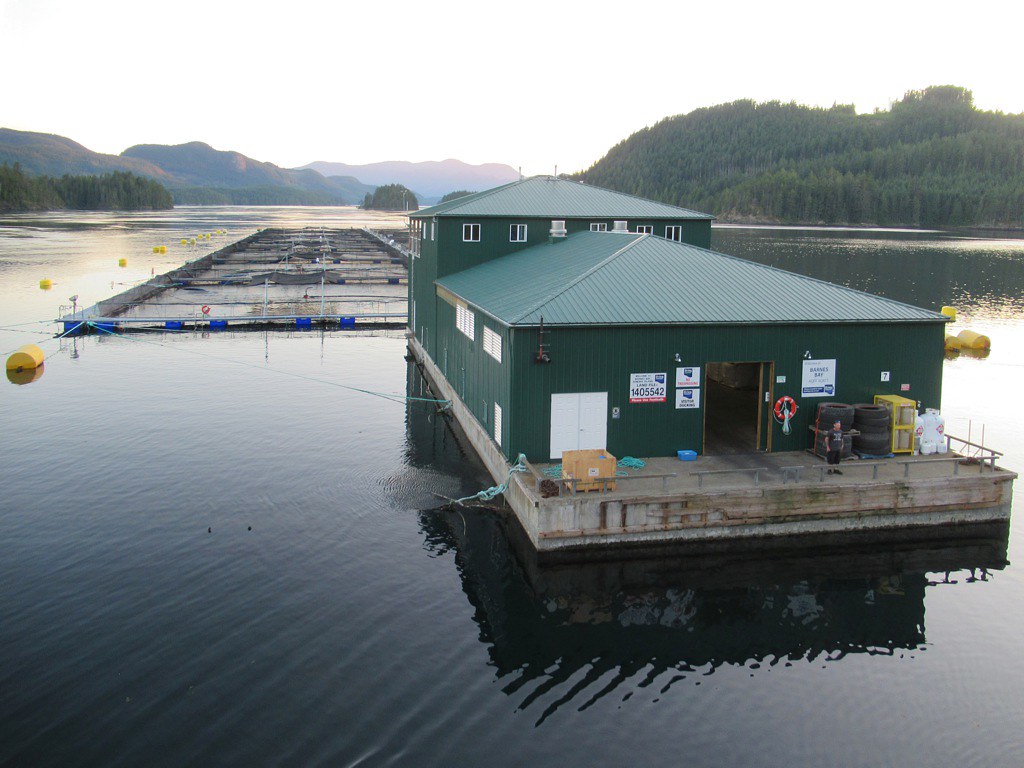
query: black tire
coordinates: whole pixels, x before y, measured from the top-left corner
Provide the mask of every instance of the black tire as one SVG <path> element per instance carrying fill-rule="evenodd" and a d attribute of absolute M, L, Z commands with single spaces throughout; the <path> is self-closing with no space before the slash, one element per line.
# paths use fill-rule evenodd
<path fill-rule="evenodd" d="M 848 404 L 833 402 L 828 402 L 820 405 L 817 419 L 819 424 L 823 423 L 827 423 L 829 427 L 837 420 L 841 421 L 842 428 L 845 432 L 851 429 L 854 421 L 854 407 Z"/>
<path fill-rule="evenodd" d="M 853 443 L 853 447 L 863 452 L 875 454 L 886 453 L 890 453 L 890 440 L 888 437 L 876 438 L 869 438 L 859 437 L 854 439 Z"/>
<path fill-rule="evenodd" d="M 865 457 L 885 457 L 891 455 L 891 449 L 889 445 L 876 445 L 874 446 L 856 446 L 853 450 L 858 454 Z"/>
<path fill-rule="evenodd" d="M 859 414 L 855 416 L 854 424 L 865 424 L 876 425 L 889 424 L 891 420 L 887 413 L 880 417 Z"/>
<path fill-rule="evenodd" d="M 865 435 L 878 435 L 887 434 L 891 431 L 889 424 L 855 424 L 855 429 Z"/>
<path fill-rule="evenodd" d="M 855 415 L 886 414 L 887 416 L 889 412 L 887 407 L 879 404 L 865 403 L 854 403 Z"/>
<path fill-rule="evenodd" d="M 854 421 L 879 421 L 888 420 L 891 418 L 889 412 L 884 409 L 880 411 L 867 411 L 855 410 Z"/>

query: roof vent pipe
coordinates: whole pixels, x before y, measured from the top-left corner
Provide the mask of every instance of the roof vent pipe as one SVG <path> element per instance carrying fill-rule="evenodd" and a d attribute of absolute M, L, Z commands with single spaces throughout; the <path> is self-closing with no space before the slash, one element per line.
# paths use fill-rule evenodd
<path fill-rule="evenodd" d="M 552 220 L 551 228 L 549 234 L 549 242 L 557 242 L 566 237 L 567 236 L 567 232 L 565 224 L 565 220 Z"/>

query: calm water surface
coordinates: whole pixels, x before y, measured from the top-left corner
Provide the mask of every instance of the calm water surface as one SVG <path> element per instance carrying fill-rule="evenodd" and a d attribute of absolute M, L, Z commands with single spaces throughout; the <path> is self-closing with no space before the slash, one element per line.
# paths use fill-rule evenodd
<path fill-rule="evenodd" d="M 89 303 L 110 294 L 110 284 L 141 279 L 179 263 L 178 247 L 161 258 L 151 247 L 220 227 L 239 237 L 266 223 L 345 225 L 359 213 L 335 209 L 194 208 L 155 216 L 57 214 L 0 221 L 0 351 L 37 338 L 50 353 L 41 379 L 0 387 L 0 765 L 698 765 L 989 766 L 1021 763 L 1022 620 L 1021 527 L 981 532 L 966 540 L 772 557 L 701 558 L 541 567 L 523 554 L 489 513 L 435 511 L 436 497 L 469 494 L 491 482 L 429 405 L 369 396 L 350 389 L 420 395 L 422 384 L 406 362 L 400 333 L 183 333 L 52 341 L 41 324 L 73 292 Z M 943 407 L 952 433 L 981 430 L 1017 472 L 1024 468 L 1024 418 L 1016 402 L 1024 356 L 1024 240 L 895 232 L 717 228 L 714 245 L 724 251 L 930 307 L 958 305 L 968 326 L 993 337 L 992 355 L 946 362 Z M 52 292 L 37 289 L 41 276 L 56 281 Z"/>

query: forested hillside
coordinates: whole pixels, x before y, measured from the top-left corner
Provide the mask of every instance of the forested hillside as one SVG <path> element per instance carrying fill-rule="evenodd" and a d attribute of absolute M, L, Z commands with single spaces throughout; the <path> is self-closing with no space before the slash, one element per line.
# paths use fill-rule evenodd
<path fill-rule="evenodd" d="M 418 211 L 418 201 L 414 193 L 401 184 L 387 184 L 377 187 L 372 194 L 366 193 L 362 207 L 368 210 L 401 211 Z"/>
<path fill-rule="evenodd" d="M 758 220 L 790 223 L 867 224 L 921 226 L 1024 226 L 1024 116 L 975 110 L 971 91 L 956 86 L 935 86 L 909 93 L 889 110 L 859 116 L 849 104 L 826 109 L 774 102 L 737 101 L 669 118 L 638 132 L 611 149 L 605 157 L 575 177 L 589 183 L 715 214 L 723 220 Z"/>
<path fill-rule="evenodd" d="M 57 178 L 46 176 L 30 177 L 17 166 L 0 165 L 0 212 L 67 209 L 88 210 L 152 210 L 173 208 L 171 194 L 158 182 L 126 172 L 117 172 L 100 176 L 75 176 L 67 175 Z"/>

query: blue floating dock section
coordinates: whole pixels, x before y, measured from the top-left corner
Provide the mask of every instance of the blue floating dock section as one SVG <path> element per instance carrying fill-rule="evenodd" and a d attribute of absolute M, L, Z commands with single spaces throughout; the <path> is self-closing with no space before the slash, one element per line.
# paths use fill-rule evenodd
<path fill-rule="evenodd" d="M 398 285 L 399 283 L 399 278 L 388 278 L 388 284 L 391 285 Z"/>
<path fill-rule="evenodd" d="M 183 330 L 183 321 L 165 321 L 165 330 Z"/>
<path fill-rule="evenodd" d="M 355 316 L 339 316 L 339 323 L 341 327 L 355 327 Z"/>
<path fill-rule="evenodd" d="M 209 326 L 211 330 L 219 330 L 227 328 L 228 324 L 228 320 L 210 320 Z"/>
<path fill-rule="evenodd" d="M 677 450 L 677 456 L 680 461 L 696 461 L 697 457 L 697 453 L 692 450 Z"/>
<path fill-rule="evenodd" d="M 312 328 L 312 318 L 308 317 L 297 317 L 295 320 L 296 328 Z"/>
<path fill-rule="evenodd" d="M 346 279 L 344 278 L 339 278 L 337 282 L 337 284 L 342 285 L 346 284 Z"/>

